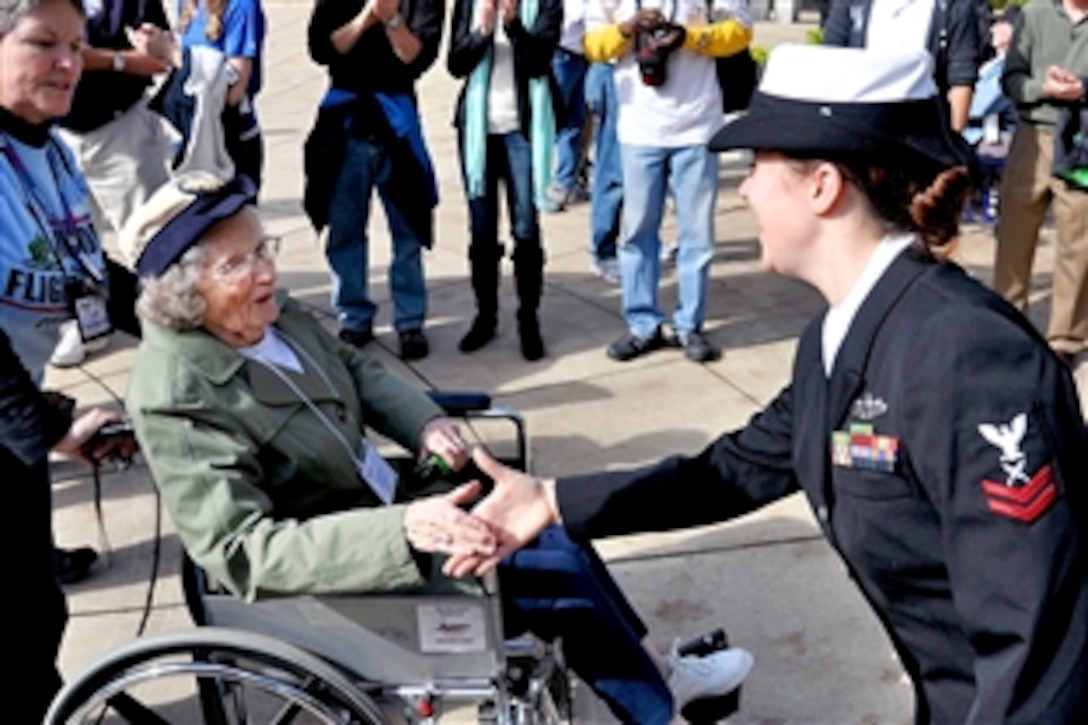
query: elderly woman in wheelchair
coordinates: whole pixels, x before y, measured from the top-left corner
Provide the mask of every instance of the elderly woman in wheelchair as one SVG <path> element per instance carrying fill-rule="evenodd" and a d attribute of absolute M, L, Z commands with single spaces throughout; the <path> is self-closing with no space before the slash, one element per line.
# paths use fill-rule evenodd
<path fill-rule="evenodd" d="M 438 456 L 455 470 L 465 465 L 469 452 L 457 423 L 427 396 L 326 331 L 284 293 L 276 291 L 275 240 L 265 234 L 252 204 L 254 188 L 243 176 L 224 184 L 206 176 L 182 176 L 159 190 L 127 225 L 118 242 L 144 285 L 138 306 L 145 330 L 125 401 L 143 453 L 189 556 L 235 595 L 249 600 L 278 595 L 448 591 L 455 583 L 441 575 L 441 561 L 448 555 L 473 551 L 485 554 L 497 546 L 493 530 L 461 509 L 478 494 L 478 484 L 428 486 L 398 473 L 367 438 L 368 429 L 384 435 L 420 457 Z M 534 545 L 505 560 L 498 570 L 503 619 L 509 629 L 530 631 L 548 641 L 559 636 L 567 665 L 625 722 L 666 723 L 689 701 L 734 691 L 751 667 L 751 657 L 741 649 L 725 649 L 701 658 L 656 654 L 645 642 L 646 629 L 591 547 L 573 542 L 558 528 L 547 530 Z"/>

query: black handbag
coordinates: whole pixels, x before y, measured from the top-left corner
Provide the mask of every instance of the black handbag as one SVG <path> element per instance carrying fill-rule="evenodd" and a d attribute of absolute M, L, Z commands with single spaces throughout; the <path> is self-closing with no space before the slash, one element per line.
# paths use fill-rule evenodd
<path fill-rule="evenodd" d="M 716 58 L 716 72 L 719 85 L 721 89 L 723 113 L 727 113 L 747 109 L 758 80 L 758 70 L 757 65 L 748 48 L 731 55 Z"/>

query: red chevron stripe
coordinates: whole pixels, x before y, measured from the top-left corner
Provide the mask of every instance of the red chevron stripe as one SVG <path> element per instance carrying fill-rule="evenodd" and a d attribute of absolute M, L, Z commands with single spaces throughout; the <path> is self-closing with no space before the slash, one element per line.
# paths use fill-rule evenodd
<path fill-rule="evenodd" d="M 983 480 L 982 487 L 985 493 L 991 497 L 1008 501 L 1015 504 L 1025 505 L 1035 498 L 1041 490 L 1051 483 L 1051 465 L 1048 464 L 1035 473 L 1027 484 L 1020 486 L 1011 486 L 988 480 Z"/>
<path fill-rule="evenodd" d="M 1027 523 L 1032 523 L 1048 510 L 1053 502 L 1057 499 L 1058 493 L 1056 488 L 1051 482 L 1036 500 L 1026 507 L 992 499 L 988 500 L 989 509 L 995 513 Z"/>

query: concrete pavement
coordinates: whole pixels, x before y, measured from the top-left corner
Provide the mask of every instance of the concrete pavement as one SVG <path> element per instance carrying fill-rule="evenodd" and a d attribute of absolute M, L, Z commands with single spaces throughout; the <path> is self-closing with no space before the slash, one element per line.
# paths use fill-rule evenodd
<path fill-rule="evenodd" d="M 717 215 L 717 243 L 708 303 L 708 334 L 726 350 L 722 360 L 702 367 L 690 363 L 677 351 L 663 351 L 623 365 L 608 360 L 603 350 L 622 330 L 618 291 L 588 273 L 588 206 L 541 218 L 549 261 L 542 315 L 548 358 L 530 365 L 518 355 L 511 271 L 505 266 L 499 339 L 471 357 L 457 353 L 456 343 L 474 312 L 465 259 L 467 224 L 450 120 L 458 87 L 439 62 L 420 84 L 423 121 L 440 176 L 437 244 L 426 260 L 430 294 L 431 357 L 407 367 L 396 358 L 396 335 L 390 330 L 386 271 L 389 244 L 379 205 L 374 205 L 371 282 L 374 298 L 383 302 L 372 352 L 423 387 L 486 389 L 527 417 L 536 472 L 553 475 L 647 462 L 677 452 L 695 452 L 721 432 L 740 425 L 774 395 L 788 377 L 796 336 L 821 304 L 813 291 L 759 271 L 755 224 L 734 191 L 746 167 L 741 155 L 724 157 Z M 732 523 L 667 534 L 624 537 L 599 544 L 660 646 L 724 624 L 735 642 L 754 653 L 757 664 L 745 687 L 738 723 L 878 723 L 911 721 L 911 694 L 886 638 L 813 523 L 804 501 L 795 497 Z M 301 211 L 301 146 L 325 84 L 323 72 L 309 61 L 304 43 L 310 4 L 273 2 L 266 6 L 269 22 L 265 88 L 258 103 L 266 140 L 267 178 L 260 210 L 271 232 L 285 237 L 279 265 L 283 283 L 331 328 L 330 287 L 323 252 Z M 63 672 L 70 677 L 100 656 L 133 638 L 145 598 L 153 551 L 155 505 L 145 468 L 106 475 L 102 513 L 113 556 L 89 581 L 68 588 L 71 619 L 60 658 Z M 47 382 L 86 403 L 112 404 L 123 392 L 135 345 L 118 335 L 108 352 L 95 356 L 82 370 L 51 371 Z M 76 465 L 56 464 L 55 519 L 58 543 L 67 547 L 97 542 L 89 478 Z M 147 631 L 154 633 L 189 627 L 177 576 L 178 541 L 164 515 L 162 537 L 162 566 Z M 988 279 L 993 239 L 977 227 L 965 236 L 961 259 L 977 274 Z M 812 21 L 797 24 L 761 23 L 756 30 L 756 45 L 802 40 Z M 1045 299 L 1049 290 L 1050 246 L 1040 256 L 1036 297 Z M 667 308 L 675 297 L 675 276 L 667 271 L 661 292 Z M 676 236 L 670 221 L 663 237 Z"/>

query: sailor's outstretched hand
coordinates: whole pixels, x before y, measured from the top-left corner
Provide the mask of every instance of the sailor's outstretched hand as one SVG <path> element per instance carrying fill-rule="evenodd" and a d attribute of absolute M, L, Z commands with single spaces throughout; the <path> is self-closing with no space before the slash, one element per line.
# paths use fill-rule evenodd
<path fill-rule="evenodd" d="M 466 552 L 452 555 L 442 568 L 448 576 L 460 578 L 471 575 L 480 576 L 494 568 L 502 558 L 506 557 L 537 537 L 546 528 L 560 521 L 554 493 L 555 485 L 554 479 L 540 479 L 506 466 L 493 458 L 481 446 L 473 450 L 473 459 L 478 468 L 494 482 L 494 490 L 472 509 L 472 515 L 484 521 L 499 537 L 497 549 L 490 555 Z"/>

